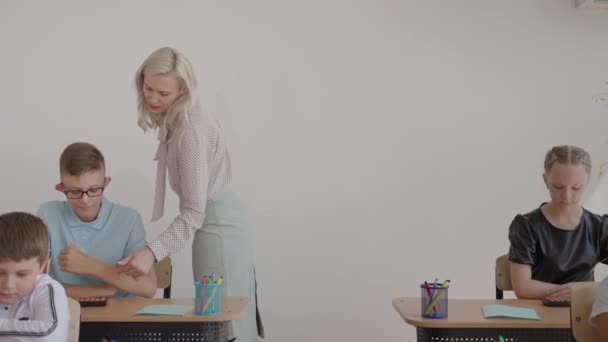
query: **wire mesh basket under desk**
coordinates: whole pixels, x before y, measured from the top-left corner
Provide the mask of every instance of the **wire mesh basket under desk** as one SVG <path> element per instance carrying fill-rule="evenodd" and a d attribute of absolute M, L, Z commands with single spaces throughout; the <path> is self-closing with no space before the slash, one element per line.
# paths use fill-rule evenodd
<path fill-rule="evenodd" d="M 417 342 L 491 342 L 496 341 L 500 335 L 508 342 L 569 342 L 573 341 L 570 329 L 558 329 L 518 328 L 423 328 L 417 328 Z"/>
<path fill-rule="evenodd" d="M 81 322 L 79 341 L 84 342 L 99 342 L 103 337 L 109 341 L 113 339 L 119 342 L 201 342 L 214 342 L 219 341 L 223 342 L 227 341 L 227 322 L 147 322 L 143 323 L 137 322 Z"/>

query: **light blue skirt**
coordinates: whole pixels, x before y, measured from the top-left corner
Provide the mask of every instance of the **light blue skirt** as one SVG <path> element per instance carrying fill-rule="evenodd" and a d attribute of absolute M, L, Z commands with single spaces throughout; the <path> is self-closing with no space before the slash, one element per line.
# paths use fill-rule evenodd
<path fill-rule="evenodd" d="M 257 288 L 252 251 L 249 242 L 245 211 L 236 195 L 232 190 L 228 189 L 218 198 L 207 201 L 205 219 L 202 227 L 195 232 L 192 251 L 194 281 L 200 281 L 204 275 L 208 275 L 212 272 L 223 277 L 223 296 L 241 296 L 250 298 L 251 303 L 238 321 L 232 321 L 229 326 L 228 336 L 229 340 L 236 337 L 238 342 L 256 342 L 258 334 L 263 337 L 263 328 L 257 306 Z"/>

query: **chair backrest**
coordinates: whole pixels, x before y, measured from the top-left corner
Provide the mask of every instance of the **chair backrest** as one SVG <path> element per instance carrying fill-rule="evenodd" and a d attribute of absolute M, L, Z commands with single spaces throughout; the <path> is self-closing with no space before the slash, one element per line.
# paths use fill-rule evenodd
<path fill-rule="evenodd" d="M 591 286 L 575 290 L 571 296 L 571 302 L 570 313 L 572 333 L 576 341 L 587 342 L 598 342 L 600 341 L 596 334 L 595 329 L 587 322 L 591 313 L 596 291 L 597 291 L 597 284 L 594 284 Z"/>
<path fill-rule="evenodd" d="M 501 256 L 496 259 L 495 272 L 496 299 L 503 299 L 503 291 L 511 291 L 513 290 L 511 282 L 510 265 L 507 254 Z"/>
<path fill-rule="evenodd" d="M 172 269 L 172 265 L 170 257 L 166 257 L 154 265 L 157 278 L 157 287 L 164 289 L 163 296 L 165 298 L 170 298 L 171 296 Z"/>
<path fill-rule="evenodd" d="M 67 342 L 79 342 L 80 315 L 81 309 L 79 302 L 72 298 L 68 298 L 68 304 L 70 317 L 68 327 L 68 335 Z"/>

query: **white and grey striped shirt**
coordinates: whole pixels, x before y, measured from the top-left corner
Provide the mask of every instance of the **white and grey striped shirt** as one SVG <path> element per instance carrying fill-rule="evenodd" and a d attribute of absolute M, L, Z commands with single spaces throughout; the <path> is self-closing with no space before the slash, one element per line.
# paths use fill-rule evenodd
<path fill-rule="evenodd" d="M 65 291 L 62 285 L 46 274 L 38 275 L 32 292 L 14 304 L 10 305 L 0 304 L 0 341 L 13 342 L 40 341 L 45 342 L 66 341 L 70 315 Z"/>
<path fill-rule="evenodd" d="M 169 182 L 171 187 L 179 197 L 179 214 L 172 222 L 168 228 L 148 244 L 158 261 L 182 249 L 192 237 L 194 231 L 202 227 L 205 217 L 206 204 L 208 199 L 212 199 L 221 194 L 231 181 L 232 175 L 231 164 L 223 131 L 215 118 L 202 110 L 197 104 L 188 114 L 188 119 L 183 121 L 180 127 L 175 130 L 167 130 L 164 126 L 159 129 L 159 145 L 156 157 L 158 163 L 153 222 L 163 216 L 164 207 L 165 171 L 168 170 Z"/>

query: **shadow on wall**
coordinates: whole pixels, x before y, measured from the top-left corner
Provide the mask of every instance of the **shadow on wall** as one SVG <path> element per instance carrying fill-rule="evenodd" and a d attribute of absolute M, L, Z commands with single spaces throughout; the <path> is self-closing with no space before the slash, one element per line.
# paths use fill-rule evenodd
<path fill-rule="evenodd" d="M 200 102 L 204 110 L 209 113 L 218 120 L 224 133 L 234 168 L 240 169 L 240 165 L 243 160 L 241 151 L 238 142 L 243 139 L 238 137 L 237 131 L 234 126 L 233 113 L 226 102 L 225 97 L 215 89 L 211 88 L 199 89 L 200 97 Z"/>
<path fill-rule="evenodd" d="M 583 208 L 584 207 L 594 213 L 600 214 L 604 214 L 608 213 L 608 173 L 604 171 L 597 182 L 593 188 L 589 190 L 590 194 L 583 204 Z M 598 174 L 593 173 L 592 177 Z"/>

